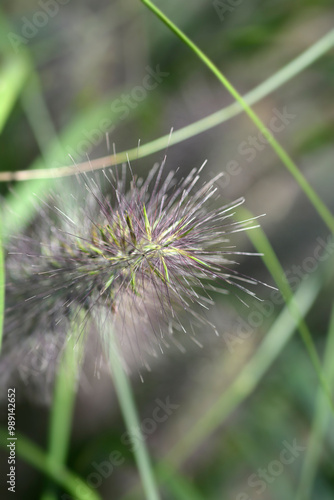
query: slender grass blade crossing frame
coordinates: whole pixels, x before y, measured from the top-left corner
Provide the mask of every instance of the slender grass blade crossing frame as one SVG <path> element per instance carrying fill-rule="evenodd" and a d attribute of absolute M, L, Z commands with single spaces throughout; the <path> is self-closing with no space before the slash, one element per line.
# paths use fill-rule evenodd
<path fill-rule="evenodd" d="M 245 112 L 268 141 L 271 146 L 291 174 L 296 180 L 330 230 L 334 235 L 334 217 L 313 189 L 308 183 L 291 158 L 274 137 L 258 116 L 229 81 L 207 56 L 159 9 L 149 0 L 139 0 L 143 3 L 184 43 L 199 57 L 241 106 Z"/>
<path fill-rule="evenodd" d="M 140 0 L 144 3 L 152 10 L 189 46 L 194 50 L 197 54 L 217 76 L 238 102 L 219 112 L 214 114 L 207 118 L 189 126 L 175 133 L 171 143 L 177 143 L 223 121 L 224 120 L 236 115 L 243 108 L 253 121 L 265 135 L 263 124 L 245 102 L 246 98 L 242 98 L 219 71 L 196 46 L 191 47 L 188 42 L 192 43 L 182 33 L 178 28 L 173 29 L 170 21 L 162 18 L 163 14 L 155 8 L 151 2 L 144 0 Z M 318 44 L 314 44 L 308 51 L 308 58 L 306 57 L 301 61 L 299 66 L 293 62 L 291 64 L 290 73 L 285 74 L 285 77 L 281 74 L 282 79 L 273 77 L 268 80 L 268 85 L 264 82 L 247 96 L 248 104 L 252 104 L 274 88 L 288 80 L 307 65 L 313 61 L 312 57 L 316 58 L 333 45 L 334 41 L 334 30 L 323 37 L 323 45 L 319 40 L 319 52 L 315 51 Z M 295 178 L 316 208 L 323 219 L 332 232 L 334 227 L 333 222 L 333 217 L 314 191 L 308 184 L 305 179 L 291 159 L 272 136 L 268 135 L 267 139 L 290 172 Z M 49 455 L 48 465 L 43 464 L 43 453 L 31 446 L 29 455 L 29 443 L 23 440 L 22 455 L 36 467 L 52 475 L 55 481 L 59 482 L 75 495 L 74 481 L 78 480 L 60 464 L 64 460 L 64 456 L 59 456 L 59 463 L 57 463 L 57 471 L 53 473 L 52 466 L 52 459 Z M 181 462 L 185 455 L 189 454 L 195 445 L 202 441 L 208 433 L 208 429 L 215 428 L 218 424 L 221 414 L 225 415 L 234 409 L 255 387 L 246 385 L 247 377 L 241 380 L 240 385 L 247 391 L 241 395 L 241 399 L 237 400 L 233 399 L 233 390 L 227 393 L 227 398 L 217 411 L 214 423 L 203 422 L 204 433 L 201 435 L 201 426 L 198 427 L 199 433 L 189 445 L 187 452 L 183 456 L 181 451 Z M 140 147 L 139 155 L 137 149 L 130 152 L 130 157 L 134 160 L 136 156 L 142 157 L 165 147 L 166 141 L 164 137 Z M 269 256 L 267 259 L 267 264 L 273 276 L 278 276 L 281 271 L 279 261 L 275 262 L 276 257 L 274 253 L 269 251 Z M 23 172 L 9 173 L 11 179 L 23 180 L 26 178 L 42 177 L 43 172 L 28 172 Z M 306 311 L 306 306 L 301 306 L 301 315 L 297 309 L 297 314 L 295 323 L 291 324 L 290 317 L 286 312 L 285 325 L 291 327 L 299 322 L 299 327 L 306 325 L 302 318 Z M 308 346 L 309 353 L 314 365 L 319 369 L 318 374 L 321 378 L 322 376 L 320 364 L 311 337 Z M 3 297 L 1 297 L 1 281 L 4 281 L 4 276 L 1 247 L 0 245 L 0 334 L 2 329 L 1 327 L 3 308 Z M 280 283 L 280 288 L 288 305 L 285 312 L 290 307 L 293 300 L 291 290 L 286 287 L 284 283 Z M 53 175 L 70 175 L 74 173 L 73 167 L 68 169 L 60 169 L 56 172 L 46 169 L 45 174 L 47 178 Z M 100 168 L 106 163 L 106 159 L 100 159 L 95 162 L 85 164 L 88 170 L 92 167 Z M 94 492 L 85 491 L 82 498 L 96 499 L 100 497 Z M 254 374 L 254 369 L 258 376 L 257 381 L 264 375 L 262 371 L 256 372 L 256 365 L 254 363 L 251 370 L 248 366 L 250 376 Z M 327 391 L 327 396 L 330 394 L 326 379 L 322 379 L 323 385 Z M 120 154 L 118 161 L 124 161 L 127 156 L 125 152 Z M 154 488 L 147 498 L 158 498 L 158 494 L 153 492 Z M 6 180 L 6 173 L 0 173 L 0 180 Z M 66 398 L 66 385 L 61 390 L 65 392 L 63 394 Z M 174 457 L 178 463 L 178 454 L 176 451 Z M 317 282 L 316 293 L 318 293 L 320 286 Z M 270 365 L 271 360 L 267 357 L 267 364 Z M 258 246 L 265 246 L 263 241 Z M 308 343 L 307 338 L 304 337 L 304 342 Z M 305 300 L 308 309 L 309 303 Z M 65 442 L 63 450 L 67 447 Z M 152 470 L 147 472 L 152 475 Z M 125 410 L 125 414 L 128 414 L 128 410 Z M 58 413 L 55 408 L 55 415 Z M 274 335 L 269 337 L 274 339 Z M 71 415 L 67 415 L 68 420 Z M 82 169 L 84 171 L 84 163 Z M 26 449 L 24 445 L 28 445 Z M 61 451 L 58 455 L 62 455 Z M 312 295 L 312 302 L 314 298 Z"/>
<path fill-rule="evenodd" d="M 273 149 L 307 196 L 318 213 L 331 232 L 334 234 L 334 218 L 333 216 L 313 189 L 308 183 L 291 158 L 276 140 L 257 115 L 233 86 L 207 56 L 159 9 L 149 0 L 139 0 L 143 3 L 184 43 L 198 56 L 242 107 L 253 122 L 266 138 Z M 330 387 L 325 377 L 322 372 L 322 367 L 311 336 L 303 323 L 301 316 L 297 308 L 293 302 L 292 293 L 288 284 L 282 286 L 281 282 L 280 290 L 293 315 L 300 326 L 302 338 L 308 351 L 310 358 L 325 392 L 334 413 L 334 405 L 332 400 Z M 274 272 L 280 267 L 278 260 L 275 256 L 275 262 L 272 260 Z M 272 256 L 275 255 L 272 251 Z"/>

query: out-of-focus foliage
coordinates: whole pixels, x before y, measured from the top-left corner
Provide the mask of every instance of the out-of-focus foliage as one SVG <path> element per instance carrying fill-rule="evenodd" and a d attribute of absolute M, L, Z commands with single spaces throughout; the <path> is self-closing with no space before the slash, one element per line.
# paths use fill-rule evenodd
<path fill-rule="evenodd" d="M 139 1 L 86 0 L 82 2 L 15 0 L 2 2 L 0 45 L 0 172 L 66 165 L 107 155 L 114 142 L 117 152 L 134 148 L 140 140 L 143 144 L 199 119 L 233 102 L 230 96 L 187 48 L 150 14 Z M 333 419 L 326 416 L 328 407 L 316 399 L 318 382 L 302 341 L 295 334 L 277 353 L 247 399 L 201 440 L 201 444 L 173 474 L 162 490 L 165 499 L 197 499 L 274 500 L 297 498 L 297 492 L 308 491 L 298 499 L 330 500 L 333 496 Z M 245 195 L 247 208 L 256 214 L 267 213 L 260 222 L 277 254 L 294 291 L 303 283 L 306 319 L 321 357 L 331 358 L 333 346 L 328 337 L 333 289 L 328 270 L 332 246 L 327 252 L 328 231 L 305 196 L 244 114 L 167 150 L 167 166 L 183 175 L 207 159 L 206 178 L 225 172 L 218 189 L 226 202 Z M 209 317 L 218 327 L 220 338 L 201 331 L 202 349 L 185 340 L 186 352 L 167 351 L 144 377 L 144 385 L 135 374 L 133 380 L 144 434 L 156 463 L 183 439 L 192 440 L 191 428 L 201 417 L 211 411 L 269 333 L 284 305 L 273 291 L 259 288 L 257 294 L 264 302 L 249 301 L 248 310 L 235 296 L 215 296 L 216 304 Z M 244 95 L 332 29 L 334 10 L 331 0 L 294 2 L 273 0 L 172 2 L 156 2 L 204 51 Z M 334 183 L 333 104 L 334 65 L 332 51 L 255 106 L 256 111 L 292 157 L 327 206 L 334 212 L 333 188 Z M 136 481 L 137 474 L 115 398 L 110 398 L 110 382 L 106 374 L 99 379 L 88 362 L 84 380 L 78 396 L 67 467 L 89 482 L 98 473 L 97 487 L 102 499 L 121 498 Z M 53 185 L 52 180 L 17 184 L 0 183 L 1 203 L 5 210 L 7 203 L 18 212 L 21 223 L 11 226 L 12 234 L 29 226 L 35 216 L 31 198 L 33 191 L 42 197 Z M 35 407 L 21 393 L 17 414 L 17 428 L 45 448 L 49 415 L 47 408 Z M 46 482 L 39 472 L 20 462 L 17 498 L 39 498 Z M 239 271 L 272 284 L 272 279 L 259 259 L 240 257 Z M 158 423 L 152 418 L 158 402 L 168 399 L 178 407 L 165 421 Z M 131 163 L 134 171 L 146 176 L 154 162 L 163 160 L 164 152 Z M 100 471 L 99 465 L 118 449 L 125 459 L 122 465 Z M 312 445 L 316 407 L 320 413 L 319 450 Z M 233 238 L 239 250 L 253 250 L 245 234 Z M 181 462 L 172 452 L 169 467 Z M 64 189 L 70 189 L 71 180 L 64 178 Z M 269 344 L 269 353 L 275 353 L 275 341 Z M 138 490 L 131 498 L 143 498 Z M 251 372 L 245 386 L 253 382 Z M 65 493 L 59 488 L 58 499 Z"/>

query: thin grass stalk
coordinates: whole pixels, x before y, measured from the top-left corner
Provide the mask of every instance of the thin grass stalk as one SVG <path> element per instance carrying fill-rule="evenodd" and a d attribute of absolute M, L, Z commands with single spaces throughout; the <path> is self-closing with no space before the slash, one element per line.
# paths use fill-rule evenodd
<path fill-rule="evenodd" d="M 307 181 L 296 165 L 285 150 L 274 137 L 266 126 L 229 81 L 205 54 L 158 8 L 149 0 L 141 0 L 169 29 L 197 55 L 212 72 L 235 99 L 242 107 L 245 112 L 263 135 L 291 174 L 309 199 L 320 216 L 329 229 L 334 235 L 334 217 L 320 198 Z"/>
<path fill-rule="evenodd" d="M 31 169 L 13 172 L 0 172 L 0 182 L 13 181 L 11 180 L 24 181 L 34 179 L 48 179 L 73 175 L 78 171 L 82 172 L 101 169 L 127 160 L 127 157 L 131 161 L 151 155 L 165 149 L 167 144 L 171 147 L 221 124 L 243 112 L 243 108 L 237 101 L 206 117 L 173 132 L 171 136 L 169 134 L 132 149 L 118 153 L 114 157 L 108 156 L 85 162 L 78 163 L 76 167 L 63 167 L 48 169 Z M 262 99 L 295 77 L 323 55 L 334 46 L 334 30 L 332 30 L 289 63 L 242 97 L 250 105 L 258 103 Z"/>
<path fill-rule="evenodd" d="M 28 438 L 21 434 L 16 432 L 17 441 L 16 442 L 16 449 L 17 455 L 28 464 L 46 475 L 72 496 L 76 500 L 102 500 L 99 494 L 95 491 L 88 487 L 86 483 L 78 476 L 74 473 L 70 471 L 65 467 L 60 468 L 55 466 L 49 461 L 45 452 Z M 7 440 L 7 434 L 6 429 L 0 427 L 0 446 L 6 448 Z"/>
<path fill-rule="evenodd" d="M 330 385 L 323 371 L 322 365 L 318 354 L 310 331 L 300 312 L 297 304 L 294 299 L 294 295 L 288 282 L 285 278 L 284 271 L 270 243 L 263 230 L 259 229 L 248 232 L 248 236 L 259 253 L 262 253 L 262 259 L 276 283 L 289 310 L 291 315 L 294 319 L 309 356 L 311 362 L 317 375 L 319 381 L 327 398 L 333 414 L 334 414 L 334 405 Z M 250 212 L 244 209 L 240 209 L 240 218 L 250 216 Z"/>
<path fill-rule="evenodd" d="M 226 421 L 229 416 L 252 394 L 270 367 L 280 354 L 296 330 L 296 324 L 287 306 L 282 310 L 255 353 L 231 384 L 212 406 L 172 448 L 161 461 L 157 464 L 156 473 L 160 483 L 166 482 L 176 469 L 180 467 L 213 432 Z M 302 315 L 306 315 L 314 303 L 322 287 L 322 277 L 318 274 L 310 277 L 308 282 L 302 282 L 294 297 L 296 303 Z M 134 500 L 139 493 L 139 488 L 135 487 L 124 495 L 120 500 Z"/>
<path fill-rule="evenodd" d="M 110 369 L 116 392 L 122 413 L 128 431 L 131 436 L 134 428 L 139 438 L 133 451 L 146 500 L 160 500 L 160 496 L 152 465 L 146 445 L 144 437 L 141 432 L 140 422 L 135 403 L 130 381 L 122 362 L 122 356 L 119 350 L 111 322 L 100 308 L 98 313 L 93 311 L 93 316 L 95 317 L 97 324 L 102 325 L 102 329 L 101 333 L 110 365 Z"/>
<path fill-rule="evenodd" d="M 315 414 L 303 464 L 300 483 L 296 495 L 296 500 L 309 500 L 312 496 L 312 488 L 317 469 L 324 440 L 326 433 L 327 433 L 331 415 L 325 398 L 320 388 L 317 393 Z M 324 361 L 324 371 L 332 388 L 334 384 L 334 365 L 333 361 L 334 355 L 334 308 L 333 306 L 330 322 L 327 342 L 326 343 Z"/>
<path fill-rule="evenodd" d="M 59 139 L 46 103 L 44 99 L 40 80 L 36 71 L 32 68 L 29 80 L 21 95 L 21 101 L 30 126 L 33 132 L 41 154 L 41 155 L 46 165 L 49 161 L 48 154 L 48 149 L 52 143 L 56 149 L 60 151 L 62 148 Z"/>
<path fill-rule="evenodd" d="M 48 460 L 52 466 L 61 470 L 66 463 L 69 446 L 72 422 L 73 412 L 75 401 L 78 378 L 81 363 L 83 348 L 83 341 L 80 328 L 81 322 L 78 317 L 71 322 L 70 333 L 56 377 L 54 395 L 52 403 L 50 419 L 48 455 Z M 57 496 L 53 486 L 49 484 L 43 494 L 40 500 L 56 500 Z"/>
<path fill-rule="evenodd" d="M 255 354 L 228 388 L 203 417 L 199 419 L 187 435 L 181 438 L 178 442 L 157 465 L 156 471 L 160 484 L 166 482 L 174 470 L 181 466 L 210 434 L 230 416 L 251 394 L 259 384 L 266 372 L 274 362 L 293 335 L 296 329 L 296 322 L 289 309 L 288 305 L 286 305 L 273 324 Z M 318 271 L 309 277 L 307 281 L 303 281 L 294 296 L 294 300 L 302 319 L 309 312 L 325 282 L 331 280 L 333 276 L 333 259 L 325 265 L 320 266 Z M 139 492 L 139 487 L 134 487 L 120 499 L 123 500 L 133 500 Z M 327 409 L 328 401 L 326 396 Z"/>

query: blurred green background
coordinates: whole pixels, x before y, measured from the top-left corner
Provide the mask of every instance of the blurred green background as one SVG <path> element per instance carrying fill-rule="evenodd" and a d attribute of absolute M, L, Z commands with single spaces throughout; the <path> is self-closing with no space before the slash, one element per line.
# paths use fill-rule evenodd
<path fill-rule="evenodd" d="M 216 339 L 211 332 L 200 332 L 201 349 L 185 339 L 186 353 L 171 350 L 154 363 L 143 384 L 135 372 L 132 379 L 141 422 L 151 418 L 159 400 L 179 405 L 167 420 L 144 432 L 155 464 L 165 457 L 176 470 L 161 488 L 163 499 L 262 500 L 302 499 L 327 500 L 334 498 L 334 428 L 327 404 L 317 397 L 318 381 L 305 348 L 288 317 L 279 318 L 284 301 L 273 301 L 272 290 L 258 287 L 257 294 L 265 303 L 248 300 L 249 310 L 233 296 L 218 296 L 210 317 L 221 334 Z M 56 167 L 107 156 L 113 143 L 118 153 L 167 135 L 234 102 L 230 95 L 191 52 L 137 0 L 56 1 L 2 0 L 0 11 L 0 172 Z M 257 215 L 265 213 L 260 224 L 270 241 L 293 288 L 304 285 L 301 306 L 321 359 L 327 355 L 327 369 L 331 372 L 334 356 L 330 325 L 333 292 L 331 248 L 327 253 L 321 242 L 327 242 L 330 233 L 310 203 L 269 146 L 261 142 L 256 129 L 244 113 L 224 123 L 167 149 L 167 167 L 185 173 L 209 160 L 204 175 L 208 179 L 220 172 L 226 172 L 220 184 L 221 198 L 227 202 L 244 195 L 247 209 Z M 156 2 L 174 22 L 190 36 L 217 65 L 242 94 L 247 93 L 317 41 L 334 26 L 333 1 L 227 1 Z M 308 68 L 253 106 L 265 124 L 274 124 L 272 131 L 278 141 L 284 146 L 326 205 L 334 212 L 334 109 L 333 104 L 334 62 L 332 49 Z M 86 479 L 98 470 L 95 465 L 107 461 L 113 450 L 120 450 L 126 461 L 100 480 L 97 490 L 101 499 L 144 498 L 138 489 L 125 496 L 138 480 L 132 455 L 121 439 L 125 429 L 108 375 L 94 376 L 93 361 L 89 359 L 76 402 L 67 468 Z M 30 198 L 34 191 L 43 197 L 55 184 L 52 179 L 20 183 L 13 181 L 0 183 L 1 203 L 19 215 L 2 219 L 6 230 L 15 235 L 34 219 Z M 17 428 L 45 449 L 50 408 L 30 401 L 21 389 L 17 412 Z M 17 499 L 39 499 L 45 487 L 47 477 L 21 460 L 17 469 Z M 273 279 L 260 258 L 240 257 L 238 271 L 274 286 Z M 162 151 L 131 162 L 133 169 L 145 175 L 154 163 L 162 160 L 169 142 L 167 138 Z M 264 356 L 247 365 L 274 327 L 277 331 Z M 235 234 L 232 239 L 240 251 L 254 250 L 246 234 Z M 204 420 L 218 401 L 223 401 L 216 420 Z M 203 433 L 192 434 L 193 424 L 204 417 Z M 249 366 L 245 376 L 233 390 L 227 387 Z M 290 327 L 292 337 L 278 349 L 276 340 L 287 336 Z M 66 499 L 64 488 L 58 487 L 53 498 Z M 11 498 L 4 482 L 2 498 Z M 6 423 L 6 405 L 1 406 L 1 415 Z M 72 186 L 70 178 L 62 179 L 63 186 Z M 7 454 L 1 451 L 5 471 Z M 297 442 L 294 451 L 283 452 Z"/>

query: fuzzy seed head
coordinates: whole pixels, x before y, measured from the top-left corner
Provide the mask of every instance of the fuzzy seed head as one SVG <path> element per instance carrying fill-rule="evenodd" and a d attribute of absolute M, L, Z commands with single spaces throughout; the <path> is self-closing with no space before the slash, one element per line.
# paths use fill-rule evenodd
<path fill-rule="evenodd" d="M 216 182 L 220 176 L 203 183 L 200 175 L 204 165 L 199 169 L 194 168 L 185 178 L 178 181 L 174 172 L 164 173 L 165 163 L 152 169 L 145 180 L 137 177 L 127 165 L 103 172 L 104 188 L 94 178 L 84 175 L 83 186 L 87 195 L 75 198 L 76 210 L 72 214 L 62 207 L 58 196 L 43 203 L 42 216 L 43 222 L 35 238 L 25 238 L 9 258 L 9 270 L 7 322 L 12 331 L 5 334 L 15 343 L 17 338 L 40 338 L 44 333 L 37 331 L 40 324 L 48 324 L 48 331 L 58 332 L 63 319 L 73 317 L 79 309 L 84 309 L 87 320 L 92 310 L 102 307 L 109 313 L 121 342 L 128 345 L 130 350 L 140 349 L 154 354 L 175 339 L 173 332 L 179 330 L 194 335 L 194 326 L 209 324 L 216 331 L 214 326 L 206 318 L 205 312 L 212 303 L 211 292 L 224 291 L 226 285 L 232 285 L 251 295 L 255 294 L 244 287 L 243 282 L 257 284 L 256 280 L 242 277 L 231 268 L 235 251 L 227 239 L 230 233 L 254 226 L 253 220 L 238 223 L 233 220 L 234 209 L 243 202 L 243 198 L 222 207 L 218 205 L 218 193 Z M 19 327 L 11 315 L 19 307 L 28 318 L 49 318 L 46 320 L 27 321 Z M 127 187 L 127 172 L 131 170 L 131 186 Z"/>

